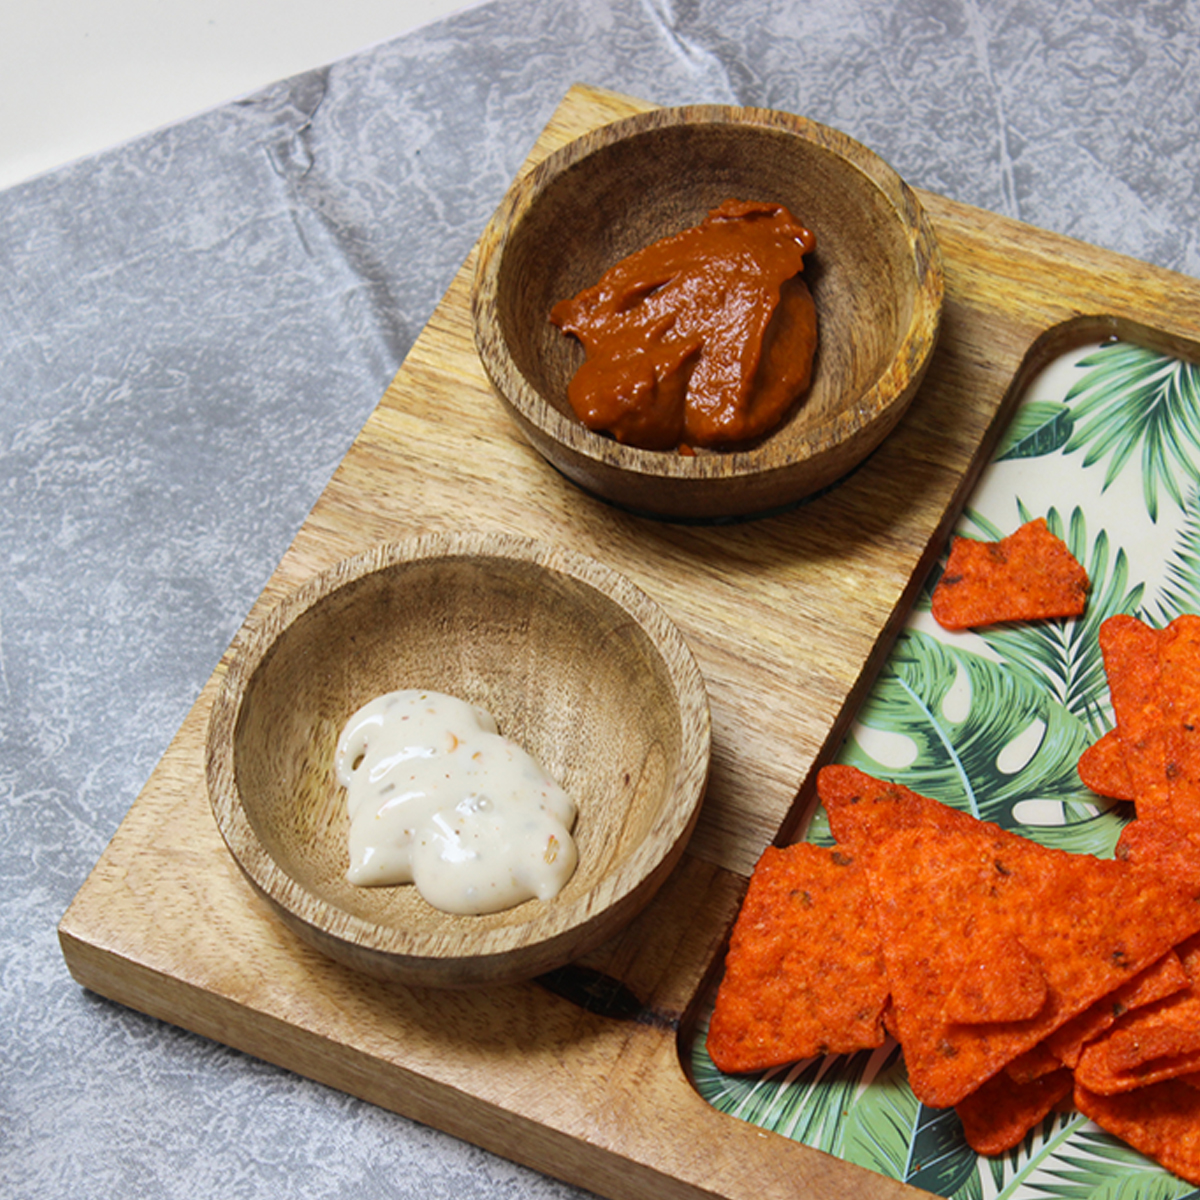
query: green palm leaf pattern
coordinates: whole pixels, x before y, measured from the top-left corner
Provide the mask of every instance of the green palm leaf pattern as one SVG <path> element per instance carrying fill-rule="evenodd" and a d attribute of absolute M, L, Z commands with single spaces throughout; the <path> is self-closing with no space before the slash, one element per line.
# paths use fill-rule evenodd
<path fill-rule="evenodd" d="M 1017 828 L 1045 844 L 1109 856 L 1121 827 L 1097 811 L 1097 799 L 1078 779 L 1077 759 L 1093 739 L 1089 728 L 1055 699 L 1025 670 L 943 642 L 927 634 L 910 630 L 901 635 L 838 760 L 1011 829 Z M 1053 820 L 1032 828 L 1018 811 L 1028 801 L 1053 814 Z M 874 733 L 885 731 L 891 757 L 884 763 L 870 752 Z M 895 755 L 902 747 L 907 764 L 902 766 Z"/>
<path fill-rule="evenodd" d="M 1147 616 L 1154 624 L 1165 625 L 1178 614 L 1200 612 L 1200 490 L 1193 490 L 1186 506 L 1174 551 L 1167 565 L 1166 579 L 1156 603 L 1151 606 Z"/>
<path fill-rule="evenodd" d="M 1107 684 L 1098 639 L 1099 627 L 1107 617 L 1116 613 L 1136 613 L 1144 592 L 1144 584 L 1130 585 L 1128 559 L 1123 548 L 1111 555 L 1108 532 L 1101 529 L 1090 542 L 1084 511 L 1076 506 L 1066 527 L 1057 509 L 1052 507 L 1044 514 L 1050 529 L 1065 542 L 1073 555 L 1086 567 L 1092 587 L 1088 608 L 1081 619 L 992 626 L 978 631 L 978 635 L 1009 668 L 1021 670 L 1039 681 L 1057 701 L 1087 724 L 1091 738 L 1098 737 L 1111 723 L 1106 702 Z M 1001 536 L 987 521 L 968 510 L 963 516 L 988 539 Z M 1018 500 L 1019 519 L 1024 522 L 1035 516 Z"/>
<path fill-rule="evenodd" d="M 942 1196 L 955 1195 L 976 1176 L 976 1157 L 963 1139 L 961 1125 L 954 1111 L 931 1109 L 919 1103 L 908 1084 L 903 1062 L 898 1054 L 868 1092 L 859 1097 L 848 1116 L 844 1145 L 845 1156 L 880 1173 Z"/>
<path fill-rule="evenodd" d="M 1031 1197 L 1043 1197 L 1049 1200 L 1183 1200 L 1200 1195 L 1191 1185 L 1167 1173 L 1148 1159 L 1119 1140 L 1097 1129 L 1080 1117 L 1065 1118 L 1059 1135 L 1047 1139 L 1040 1153 L 1030 1158 L 1023 1168 Z"/>
<path fill-rule="evenodd" d="M 913 1139 L 920 1122 L 923 1107 L 912 1093 L 898 1048 L 894 1046 L 884 1069 L 877 1076 L 871 1089 L 863 1093 L 848 1114 L 842 1144 L 847 1158 L 893 1179 L 907 1180 L 911 1174 Z"/>
<path fill-rule="evenodd" d="M 1084 449 L 1084 468 L 1108 457 L 1104 486 L 1108 488 L 1139 447 L 1144 500 L 1152 520 L 1157 520 L 1160 487 L 1182 508 L 1184 500 L 1176 469 L 1193 482 L 1200 478 L 1195 462 L 1200 444 L 1200 367 L 1145 348 L 1117 341 L 1102 346 L 1079 363 L 1089 372 L 1067 392 L 1066 402 L 1072 407 L 1074 430 L 1064 450 L 1067 454 Z"/>
<path fill-rule="evenodd" d="M 1097 630 L 1107 616 L 1128 612 L 1162 626 L 1182 612 L 1200 612 L 1200 368 L 1135 345 L 1112 342 L 1067 354 L 1046 373 L 1041 391 L 1018 408 L 956 529 L 963 535 L 994 541 L 1040 514 L 1086 568 L 1092 585 L 1087 612 L 1078 620 L 1013 623 L 953 635 L 934 626 L 929 601 L 945 563 L 945 552 L 931 573 L 836 758 L 1064 851 L 1109 856 L 1132 807 L 1096 798 L 1078 779 L 1078 756 L 1113 723 Z M 913 1094 L 897 1046 L 743 1077 L 723 1076 L 707 1058 L 703 1030 L 692 1045 L 692 1074 L 700 1094 L 721 1110 L 952 1200 L 1200 1200 L 1196 1190 L 1074 1112 L 1052 1114 L 1009 1154 L 979 1158 L 968 1148 L 955 1112 L 924 1108 Z M 832 844 L 824 809 L 818 806 L 805 835 L 812 842 Z"/>
<path fill-rule="evenodd" d="M 911 1170 L 906 1182 L 934 1194 L 959 1197 L 966 1200 L 976 1192 L 978 1187 L 977 1157 L 965 1141 L 960 1120 L 952 1109 L 939 1110 L 922 1106 L 919 1124 L 913 1138 Z"/>
<path fill-rule="evenodd" d="M 864 1051 L 850 1055 L 823 1057 L 799 1063 L 789 1068 L 748 1075 L 723 1075 L 704 1051 L 707 1023 L 698 1030 L 692 1053 L 692 1069 L 697 1088 L 714 1107 L 762 1127 L 836 1154 L 842 1151 L 848 1117 L 861 1097 L 874 1094 L 871 1086 L 899 1061 L 899 1047 L 892 1043 L 878 1051 Z"/>
<path fill-rule="evenodd" d="M 1014 416 L 995 455 L 995 461 L 1044 456 L 1063 448 L 1069 440 L 1074 428 L 1074 418 L 1070 407 L 1064 403 L 1036 401 L 1022 405 Z"/>

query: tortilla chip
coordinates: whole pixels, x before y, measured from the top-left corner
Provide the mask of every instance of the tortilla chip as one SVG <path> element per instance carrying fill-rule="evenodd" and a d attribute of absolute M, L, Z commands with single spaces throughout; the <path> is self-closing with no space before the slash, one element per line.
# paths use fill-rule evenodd
<path fill-rule="evenodd" d="M 1200 827 L 1200 616 L 1186 613 L 1159 631 L 1126 614 L 1110 618 L 1101 625 L 1100 638 L 1116 723 L 1116 732 L 1130 779 L 1130 793 L 1140 816 L 1166 820 L 1191 830 Z"/>
<path fill-rule="evenodd" d="M 954 538 L 944 571 L 932 595 L 932 616 L 945 629 L 960 630 L 1004 622 L 1078 616 L 1085 611 L 1090 584 L 1087 574 L 1062 540 L 1052 533 L 1043 517 L 1028 522 L 1000 541 L 990 543 L 959 537 Z"/>
<path fill-rule="evenodd" d="M 1065 1064 L 1048 1047 L 1048 1041 L 1043 1041 L 1007 1064 L 1004 1071 L 1015 1083 L 1026 1084 L 1060 1069 Z"/>
<path fill-rule="evenodd" d="M 1100 638 L 1116 727 L 1080 756 L 1079 777 L 1098 794 L 1134 801 L 1139 817 L 1168 822 L 1187 830 L 1200 830 L 1200 616 L 1185 613 L 1163 629 L 1155 629 L 1127 614 L 1110 617 L 1101 625 Z"/>
<path fill-rule="evenodd" d="M 1046 976 L 1041 966 L 1015 937 L 1006 936 L 972 944 L 970 958 L 950 990 L 943 1012 L 946 1020 L 958 1023 L 993 1023 L 1025 1020 L 1036 1016 L 1045 1005 L 1048 993 Z"/>
<path fill-rule="evenodd" d="M 1111 702 L 1130 780 L 1130 788 L 1139 816 L 1167 810 L 1169 799 L 1166 765 L 1166 725 L 1161 701 L 1159 652 L 1165 634 L 1126 614 L 1119 614 L 1105 620 L 1100 627 L 1099 641 L 1109 685 Z"/>
<path fill-rule="evenodd" d="M 1188 614 L 1178 617 L 1170 623 L 1160 646 L 1160 704 L 1167 724 L 1165 746 L 1168 799 L 1168 819 L 1185 829 L 1200 829 L 1200 616 Z"/>
<path fill-rule="evenodd" d="M 1129 801 L 1134 800 L 1135 794 L 1125 756 L 1124 746 L 1119 730 L 1114 728 L 1105 734 L 1082 753 L 1077 766 L 1079 776 L 1084 785 L 1097 794 L 1110 799 Z"/>
<path fill-rule="evenodd" d="M 1092 1061 L 1090 1054 L 1094 1047 L 1086 1049 L 1075 1072 L 1076 1080 L 1088 1090 L 1101 1095 L 1117 1095 L 1138 1092 L 1149 1086 L 1169 1080 L 1194 1076 L 1200 1069 L 1200 1050 L 1176 1051 L 1174 1043 L 1178 1038 L 1170 1032 L 1159 1030 L 1154 1037 L 1138 1044 L 1135 1053 L 1149 1056 L 1139 1065 L 1123 1068 L 1107 1063 L 1101 1056 Z"/>
<path fill-rule="evenodd" d="M 1182 887 L 1200 891 L 1200 831 L 1193 832 L 1177 828 L 1173 823 L 1159 819 L 1138 819 L 1127 824 L 1120 834 L 1114 853 L 1119 860 L 1135 863 L 1173 880 Z"/>
<path fill-rule="evenodd" d="M 1135 1015 L 1139 1020 L 1116 1029 L 1099 1044 L 1088 1047 L 1078 1069 L 1081 1081 L 1092 1090 L 1114 1092 L 1200 1070 L 1200 1033 L 1194 1023 L 1184 1026 L 1181 1021 L 1185 1010 L 1191 1022 L 1195 1022 L 1198 1004 L 1176 1005 L 1164 1020 L 1156 1020 L 1161 1014 L 1147 1011 Z M 1118 1086 L 1105 1088 L 1094 1083 L 1087 1068 L 1087 1061 L 1093 1052 L 1104 1052 L 1111 1078 Z"/>
<path fill-rule="evenodd" d="M 1103 1129 L 1120 1138 L 1189 1183 L 1200 1186 L 1200 1090 L 1177 1078 L 1118 1095 L 1102 1095 L 1091 1091 L 1076 1081 L 1074 1095 L 1076 1107 Z"/>
<path fill-rule="evenodd" d="M 1003 1071 L 955 1106 L 968 1144 L 980 1155 L 997 1155 L 1019 1144 L 1028 1132 L 1047 1116 L 1063 1098 L 1072 1092 L 1072 1078 L 1070 1070 L 1060 1067 L 1055 1071 L 1041 1075 L 1028 1082 L 1018 1083 Z"/>
<path fill-rule="evenodd" d="M 890 1017 L 903 1048 L 913 1091 L 922 1102 L 934 1107 L 951 1107 L 1074 1016 L 1131 979 L 1200 927 L 1200 908 L 1192 892 L 1134 864 L 1049 849 L 982 821 L 974 829 L 925 827 L 891 830 L 867 859 L 894 1010 Z M 1033 1018 L 983 1023 L 956 1022 L 947 1016 L 947 1000 L 979 957 L 978 947 L 1001 947 L 1016 940 L 1045 973 L 1047 999 Z"/>
<path fill-rule="evenodd" d="M 802 843 L 782 849 L 768 847 L 757 864 L 733 931 L 707 1040 L 709 1054 L 718 1069 L 730 1073 L 757 1070 L 827 1053 L 845 1053 L 881 1045 L 884 1039 L 882 1016 L 889 992 L 865 869 L 844 850 Z"/>
<path fill-rule="evenodd" d="M 1114 1094 L 1200 1070 L 1200 937 L 1191 937 L 1177 949 L 1189 985 L 1167 997 L 1122 1016 L 1105 1034 L 1084 1048 L 1076 1067 L 1076 1078 L 1091 1092 Z"/>
<path fill-rule="evenodd" d="M 1132 979 L 1067 1022 L 1046 1039 L 1045 1048 L 1057 1061 L 1071 1068 L 1076 1066 L 1085 1046 L 1094 1041 L 1124 1015 L 1187 988 L 1190 982 L 1178 954 L 1172 950 Z"/>
<path fill-rule="evenodd" d="M 926 827 L 973 829 L 979 822 L 974 816 L 897 784 L 883 781 L 851 766 L 835 764 L 821 769 L 817 779 L 818 795 L 827 812 L 831 831 L 836 841 L 856 853 L 870 852 L 891 831 L 905 828 Z"/>

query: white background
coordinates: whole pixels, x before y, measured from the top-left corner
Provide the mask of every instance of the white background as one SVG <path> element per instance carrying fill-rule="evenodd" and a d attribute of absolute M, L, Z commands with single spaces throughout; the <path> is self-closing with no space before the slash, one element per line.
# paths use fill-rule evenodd
<path fill-rule="evenodd" d="M 476 4 L 481 0 L 31 0 L 6 0 L 0 6 L 0 187 L 5 187 L 226 102 L 292 74 L 324 64 Z"/>

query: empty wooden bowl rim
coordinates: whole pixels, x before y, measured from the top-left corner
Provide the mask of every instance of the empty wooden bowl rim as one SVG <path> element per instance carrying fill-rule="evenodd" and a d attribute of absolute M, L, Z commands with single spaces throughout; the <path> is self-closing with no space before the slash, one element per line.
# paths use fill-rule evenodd
<path fill-rule="evenodd" d="M 231 645 L 223 677 L 212 706 L 206 740 L 206 773 L 211 807 L 220 832 L 237 864 L 255 887 L 286 914 L 348 948 L 416 963 L 460 959 L 492 961 L 507 953 L 527 951 L 547 940 L 555 941 L 597 921 L 607 911 L 628 900 L 680 853 L 694 826 L 706 787 L 711 749 L 711 717 L 705 681 L 682 634 L 655 601 L 623 575 L 586 554 L 512 534 L 426 534 L 372 548 L 325 569 L 279 601 L 257 621 L 247 621 Z M 683 758 L 677 765 L 672 795 L 663 806 L 651 831 L 615 871 L 609 872 L 584 893 L 565 904 L 545 903 L 529 921 L 485 929 L 477 917 L 454 917 L 455 935 L 380 926 L 313 894 L 291 877 L 264 847 L 242 805 L 235 774 L 235 736 L 243 697 L 256 671 L 290 627 L 321 601 L 372 573 L 430 561 L 463 559 L 512 560 L 570 578 L 619 608 L 642 629 L 660 657 L 677 696 Z"/>
<path fill-rule="evenodd" d="M 877 381 L 795 442 L 796 452 L 842 442 L 870 425 L 896 402 L 906 402 L 912 381 L 920 376 L 933 352 L 940 325 L 944 280 L 941 251 L 930 220 L 913 190 L 880 155 L 841 131 L 795 114 L 764 108 L 706 104 L 662 108 L 629 116 L 586 133 L 553 152 L 513 182 L 481 237 L 472 293 L 472 311 L 477 352 L 502 401 L 542 435 L 605 468 L 619 463 L 622 470 L 647 477 L 698 480 L 721 480 L 791 470 L 797 455 L 779 452 L 779 441 L 770 433 L 750 448 L 691 455 L 649 450 L 618 443 L 558 411 L 530 385 L 507 351 L 494 304 L 506 246 L 547 187 L 561 174 L 590 155 L 627 138 L 655 130 L 686 126 L 739 126 L 800 137 L 839 158 L 861 174 L 885 198 L 903 232 L 916 276 L 912 312 L 897 351 Z"/>

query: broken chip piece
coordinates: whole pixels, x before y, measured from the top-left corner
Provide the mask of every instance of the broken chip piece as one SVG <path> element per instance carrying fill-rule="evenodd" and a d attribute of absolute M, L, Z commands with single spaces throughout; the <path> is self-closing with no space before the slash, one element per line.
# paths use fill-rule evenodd
<path fill-rule="evenodd" d="M 1078 616 L 1085 611 L 1090 584 L 1087 573 L 1063 542 L 1049 528 L 1044 518 L 1035 518 L 997 542 L 983 542 L 959 536 L 953 539 L 945 569 L 932 594 L 932 616 L 943 628 L 960 630 L 1019 620 L 1033 620 Z"/>

